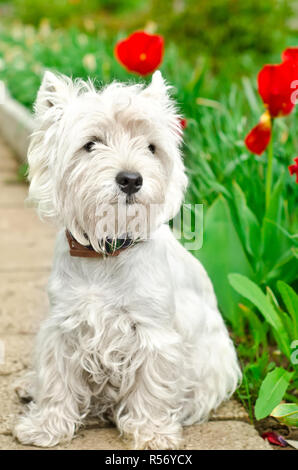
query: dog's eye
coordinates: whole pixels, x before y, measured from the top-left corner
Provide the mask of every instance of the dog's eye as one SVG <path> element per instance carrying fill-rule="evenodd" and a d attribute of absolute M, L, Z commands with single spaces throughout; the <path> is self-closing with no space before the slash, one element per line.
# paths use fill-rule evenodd
<path fill-rule="evenodd" d="M 83 148 L 84 148 L 85 151 L 90 152 L 91 152 L 95 144 L 95 142 L 94 141 L 90 141 L 86 143 Z"/>
<path fill-rule="evenodd" d="M 154 154 L 156 150 L 156 148 L 154 144 L 149 144 L 148 148 L 152 154 Z"/>
<path fill-rule="evenodd" d="M 96 137 L 94 137 L 93 140 L 86 143 L 83 148 L 84 148 L 85 151 L 90 152 L 92 151 L 94 146 L 95 146 L 95 144 L 99 143 L 103 143 L 103 142 L 100 138 Z"/>

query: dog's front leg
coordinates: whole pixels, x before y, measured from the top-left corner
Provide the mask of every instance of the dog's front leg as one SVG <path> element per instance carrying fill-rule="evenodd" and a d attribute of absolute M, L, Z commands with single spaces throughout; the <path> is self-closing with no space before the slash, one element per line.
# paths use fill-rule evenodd
<path fill-rule="evenodd" d="M 25 414 L 19 417 L 13 431 L 14 436 L 23 444 L 45 447 L 51 447 L 63 441 L 68 441 L 72 438 L 76 428 L 81 419 L 82 412 L 79 408 L 79 403 L 83 404 L 82 396 L 89 397 L 81 379 L 81 370 L 79 366 L 79 358 L 69 343 L 67 337 L 51 324 L 45 323 L 41 329 L 37 340 L 35 370 L 35 382 L 34 387 L 36 391 L 33 401 L 29 404 Z"/>
<path fill-rule="evenodd" d="M 182 348 L 180 339 L 175 332 L 163 331 L 147 328 L 142 330 L 138 357 L 136 362 L 142 361 L 135 372 L 134 385 L 121 401 L 116 413 L 116 423 L 121 433 L 133 436 L 135 448 L 142 449 L 177 449 L 181 443 L 182 428 L 179 421 L 181 410 L 183 391 Z"/>

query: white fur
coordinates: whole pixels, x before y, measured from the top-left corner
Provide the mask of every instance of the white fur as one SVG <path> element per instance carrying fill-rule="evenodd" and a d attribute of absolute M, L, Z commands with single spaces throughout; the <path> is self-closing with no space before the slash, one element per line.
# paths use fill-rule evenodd
<path fill-rule="evenodd" d="M 187 182 L 180 153 L 181 133 L 178 114 L 160 72 L 156 72 L 149 86 L 114 83 L 97 92 L 91 83 L 78 82 L 46 72 L 36 103 L 38 129 L 32 137 L 28 158 L 30 167 L 30 197 L 36 204 L 41 217 L 54 221 L 60 228 L 56 245 L 54 264 L 49 284 L 50 313 L 41 328 L 36 341 L 34 367 L 19 389 L 34 397 L 24 415 L 19 418 L 13 433 L 22 443 L 40 446 L 53 446 L 64 440 L 70 440 L 87 415 L 114 422 L 121 433 L 133 436 L 136 448 L 161 449 L 177 448 L 180 444 L 182 426 L 205 420 L 210 412 L 233 393 L 241 376 L 234 348 L 218 309 L 211 282 L 201 264 L 179 244 L 166 224 L 179 210 Z M 143 185 L 132 201 L 146 208 L 145 218 L 150 204 L 159 204 L 153 220 L 151 237 L 122 252 L 119 256 L 93 259 L 71 257 L 65 235 L 66 226 L 80 243 L 86 244 L 85 232 L 96 251 L 100 251 L 98 227 L 100 207 L 109 204 L 125 217 L 127 208 L 125 197 L 115 182 L 115 175 L 121 170 L 139 171 L 143 177 Z M 107 222 L 109 236 L 115 237 L 122 233 L 123 228 Z M 89 154 L 83 149 L 84 145 L 95 137 L 101 140 Z M 148 149 L 150 143 L 156 144 L 156 153 L 152 155 Z M 132 231 L 131 237 L 141 238 Z"/>

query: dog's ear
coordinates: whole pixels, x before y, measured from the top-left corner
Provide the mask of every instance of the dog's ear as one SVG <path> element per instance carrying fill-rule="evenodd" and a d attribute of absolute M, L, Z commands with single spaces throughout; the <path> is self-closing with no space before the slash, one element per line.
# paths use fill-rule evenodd
<path fill-rule="evenodd" d="M 36 101 L 34 107 L 35 112 L 38 117 L 42 117 L 50 108 L 55 108 L 56 116 L 57 118 L 69 100 L 71 96 L 71 91 L 73 87 L 72 80 L 66 77 L 57 75 L 47 70 L 44 74 L 40 88 L 38 92 Z"/>
<path fill-rule="evenodd" d="M 151 83 L 147 86 L 149 87 L 145 88 L 143 92 L 144 96 L 146 96 L 160 100 L 164 100 L 169 98 L 168 93 L 168 91 L 171 87 L 167 85 L 160 71 L 158 69 L 152 76 L 152 78 Z"/>

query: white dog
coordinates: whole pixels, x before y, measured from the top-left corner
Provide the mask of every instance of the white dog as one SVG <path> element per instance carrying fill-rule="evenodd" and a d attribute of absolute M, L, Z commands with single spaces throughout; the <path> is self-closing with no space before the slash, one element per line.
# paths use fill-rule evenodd
<path fill-rule="evenodd" d="M 212 285 L 203 267 L 174 237 L 167 223 L 179 211 L 187 183 L 180 151 L 182 137 L 179 116 L 160 72 L 154 73 L 150 86 L 113 83 L 97 92 L 91 83 L 76 81 L 46 71 L 36 102 L 37 129 L 32 137 L 29 152 L 30 199 L 34 201 L 42 218 L 54 221 L 61 229 L 58 235 L 53 269 L 49 284 L 50 314 L 41 327 L 36 343 L 34 367 L 19 388 L 19 394 L 32 396 L 25 414 L 19 418 L 13 433 L 22 443 L 48 447 L 70 439 L 88 414 L 115 423 L 121 434 L 133 436 L 135 448 L 156 449 L 171 449 L 181 446 L 182 426 L 206 420 L 209 413 L 233 393 L 241 377 L 234 348 L 218 309 Z M 138 221 L 127 227 L 129 212 L 139 206 Z M 110 212 L 111 207 L 117 216 L 117 222 Z M 148 238 L 148 213 L 151 218 Z M 152 205 L 158 208 L 153 212 L 149 210 Z"/>

